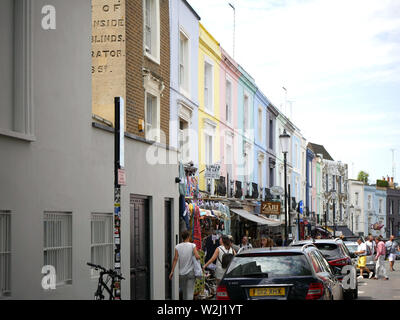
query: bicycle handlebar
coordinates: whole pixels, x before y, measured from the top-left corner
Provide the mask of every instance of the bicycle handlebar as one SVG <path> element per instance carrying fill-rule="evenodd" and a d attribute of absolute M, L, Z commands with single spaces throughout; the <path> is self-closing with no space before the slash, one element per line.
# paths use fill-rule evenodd
<path fill-rule="evenodd" d="M 107 271 L 105 268 L 99 265 L 96 265 L 88 262 L 87 265 L 96 269 L 101 269 L 103 272 L 112 276 L 120 279 L 121 280 L 125 280 L 125 278 L 120 275 L 118 275 L 115 271 L 111 269 Z"/>

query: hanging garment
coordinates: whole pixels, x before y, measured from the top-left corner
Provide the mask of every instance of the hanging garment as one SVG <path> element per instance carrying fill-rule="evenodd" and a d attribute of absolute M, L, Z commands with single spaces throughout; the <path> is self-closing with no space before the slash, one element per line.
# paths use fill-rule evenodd
<path fill-rule="evenodd" d="M 182 217 L 186 225 L 186 226 L 187 231 L 190 227 L 189 221 L 190 217 L 189 205 L 186 202 L 185 205 L 185 210 L 183 214 L 183 217 Z"/>
<path fill-rule="evenodd" d="M 225 228 L 226 234 L 230 235 L 231 233 L 231 219 L 230 210 L 228 206 L 224 206 L 225 212 L 225 213 L 227 217 L 225 225 Z"/>
<path fill-rule="evenodd" d="M 200 208 L 197 206 L 195 206 L 194 215 L 194 222 L 193 239 L 193 243 L 196 244 L 197 249 L 200 250 L 201 248 L 201 236 L 200 217 Z"/>
<path fill-rule="evenodd" d="M 204 246 L 204 249 L 206 252 L 205 262 L 209 262 L 207 261 L 210 260 L 214 253 L 216 248 L 220 245 L 219 242 L 219 235 L 213 234 L 211 235 L 210 235 L 206 238 Z"/>
<path fill-rule="evenodd" d="M 182 163 L 183 162 L 179 162 L 179 179 L 180 177 L 179 189 L 180 195 L 185 196 L 186 192 L 186 179 L 185 174 L 184 167 Z"/>

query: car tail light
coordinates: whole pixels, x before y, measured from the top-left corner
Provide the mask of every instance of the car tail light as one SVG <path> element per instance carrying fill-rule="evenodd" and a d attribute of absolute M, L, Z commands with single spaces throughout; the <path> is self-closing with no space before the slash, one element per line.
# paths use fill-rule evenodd
<path fill-rule="evenodd" d="M 323 284 L 318 282 L 319 283 L 311 283 L 309 286 L 309 288 L 306 296 L 306 300 L 315 300 L 319 299 L 323 296 L 324 292 L 324 288 Z"/>
<path fill-rule="evenodd" d="M 342 259 L 338 259 L 329 261 L 329 264 L 333 266 L 344 266 L 350 264 L 351 264 L 351 260 L 348 258 L 340 258 Z"/>
<path fill-rule="evenodd" d="M 221 285 L 217 287 L 216 299 L 219 300 L 230 300 L 226 287 Z"/>

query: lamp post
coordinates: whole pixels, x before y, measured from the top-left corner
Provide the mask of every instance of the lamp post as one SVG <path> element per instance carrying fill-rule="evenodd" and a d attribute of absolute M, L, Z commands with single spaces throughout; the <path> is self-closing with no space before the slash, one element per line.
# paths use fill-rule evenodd
<path fill-rule="evenodd" d="M 334 190 L 332 190 L 331 199 L 332 197 L 333 207 L 333 226 L 334 228 L 333 233 L 334 231 L 333 235 L 335 238 L 336 234 L 336 225 L 335 218 L 336 202 L 336 197 L 337 199 L 336 191 Z"/>
<path fill-rule="evenodd" d="M 353 222 L 354 210 L 354 206 L 352 203 L 349 208 L 350 208 L 351 214 L 351 230 L 354 235 Z"/>
<path fill-rule="evenodd" d="M 284 129 L 283 134 L 280 135 L 279 138 L 282 152 L 284 156 L 284 183 L 285 215 L 285 245 L 287 245 L 288 239 L 288 217 L 287 196 L 287 156 L 289 149 L 290 135 L 286 133 L 288 132 Z"/>

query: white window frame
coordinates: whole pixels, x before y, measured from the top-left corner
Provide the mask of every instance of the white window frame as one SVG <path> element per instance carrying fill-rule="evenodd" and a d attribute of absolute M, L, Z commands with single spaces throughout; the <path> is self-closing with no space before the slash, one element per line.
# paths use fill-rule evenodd
<path fill-rule="evenodd" d="M 34 133 L 34 124 L 33 85 L 33 75 L 32 77 L 33 63 L 33 17 L 34 13 L 32 1 L 28 0 L 14 0 L 14 7 L 13 25 L 14 29 L 13 66 L 14 64 L 13 76 L 14 102 L 12 106 L 13 120 L 10 124 L 9 128 L 0 128 L 0 135 L 3 135 L 31 142 L 36 140 Z"/>
<path fill-rule="evenodd" d="M 180 28 L 179 37 L 179 58 L 178 69 L 179 86 L 181 93 L 190 98 L 190 85 L 191 81 L 190 76 L 190 63 L 191 59 L 190 54 L 190 48 L 191 48 L 189 35 L 184 30 L 181 26 Z M 182 58 L 182 37 L 185 38 L 186 46 L 185 50 Z M 183 84 L 181 77 L 181 64 L 183 68 L 184 78 Z"/>
<path fill-rule="evenodd" d="M 229 172 L 229 179 L 233 179 L 233 171 L 234 159 L 233 140 L 233 134 L 229 132 L 227 132 L 225 138 L 225 145 L 227 146 L 225 149 L 225 159 L 226 170 L 228 174 Z M 228 145 L 230 148 L 230 154 L 228 151 Z"/>
<path fill-rule="evenodd" d="M 143 0 L 143 45 L 144 55 L 154 62 L 160 65 L 160 7 L 159 0 Z M 151 33 L 151 48 L 148 48 L 146 42 L 146 16 L 147 18 L 146 11 L 146 3 L 148 2 L 152 5 L 150 9 L 151 11 L 151 27 L 150 25 Z"/>
<path fill-rule="evenodd" d="M 160 105 L 160 91 L 159 86 L 160 88 L 159 82 L 151 78 L 151 76 L 146 76 L 144 83 L 145 94 L 144 98 L 145 124 L 145 139 L 152 141 L 160 142 L 161 137 L 160 118 L 160 112 L 161 114 Z M 156 98 L 156 107 L 157 111 L 156 118 L 156 130 L 151 133 L 147 130 L 147 98 L 148 94 L 149 94 Z"/>
<path fill-rule="evenodd" d="M 214 62 L 210 59 L 207 57 L 205 57 L 204 64 L 204 107 L 205 111 L 211 115 L 214 115 Z M 208 65 L 209 65 L 211 70 L 210 75 L 210 79 L 209 88 L 207 88 L 207 89 L 211 91 L 206 95 L 206 81 L 207 76 L 206 67 Z M 206 105 L 206 101 L 209 102 Z M 206 96 L 207 96 L 207 99 L 208 100 L 206 100 Z"/>
<path fill-rule="evenodd" d="M 263 144 L 263 110 L 262 106 L 259 106 L 258 109 L 258 138 L 261 145 Z"/>
<path fill-rule="evenodd" d="M 225 104 L 226 118 L 226 122 L 230 125 L 232 125 L 233 121 L 233 82 L 231 78 L 227 75 L 226 77 L 225 84 Z M 228 97 L 228 84 L 229 82 L 230 91 L 229 100 Z"/>
<path fill-rule="evenodd" d="M 250 96 L 248 92 L 246 91 L 245 90 L 243 97 L 243 127 L 244 135 L 247 136 L 249 135 L 250 125 L 250 116 L 251 118 L 250 109 Z M 246 103 L 247 100 L 247 105 Z"/>
<path fill-rule="evenodd" d="M 204 163 L 206 165 L 214 164 L 214 160 L 215 156 L 214 152 L 215 144 L 215 140 L 216 128 L 217 124 L 210 120 L 206 118 L 204 120 L 204 151 L 205 149 L 204 156 L 205 156 Z M 214 194 L 215 188 L 215 186 L 214 179 L 211 179 L 211 194 Z M 207 185 L 208 179 L 207 177 L 206 181 L 206 185 Z M 211 142 L 211 146 L 209 145 Z M 211 154 L 210 156 L 210 152 L 211 150 Z"/>
<path fill-rule="evenodd" d="M 180 127 L 180 119 L 181 119 L 186 122 L 187 122 L 188 127 L 187 128 L 186 136 L 187 140 L 187 145 L 185 150 L 183 150 L 186 154 L 186 158 L 181 151 L 181 159 L 185 162 L 192 160 L 192 155 L 193 157 L 191 144 L 192 140 L 191 133 L 192 122 L 193 108 L 191 107 L 187 104 L 180 100 L 178 115 L 178 149 L 180 149 L 181 138 L 180 137 L 181 132 Z"/>
<path fill-rule="evenodd" d="M 73 258 L 72 253 L 73 240 L 72 236 L 73 232 L 72 222 L 72 212 L 60 212 L 46 211 L 44 214 L 43 224 L 44 228 L 43 230 L 44 234 L 43 237 L 44 241 L 43 252 L 44 256 L 43 257 L 44 265 L 52 265 L 56 271 L 56 286 L 68 284 L 72 284 L 73 274 Z M 57 265 L 61 259 L 64 263 Z M 62 243 L 58 243 L 59 239 Z"/>
<path fill-rule="evenodd" d="M 94 264 L 100 265 L 107 269 L 114 269 L 114 242 L 113 213 L 92 213 L 91 216 L 91 258 L 90 262 Z M 91 267 L 91 278 L 98 278 L 100 273 Z M 100 225 L 103 223 L 105 225 Z M 107 254 L 109 256 L 107 259 Z"/>
<path fill-rule="evenodd" d="M 5 297 L 11 296 L 11 249 L 12 251 L 11 242 L 11 211 L 7 210 L 0 210 L 0 298 Z"/>

